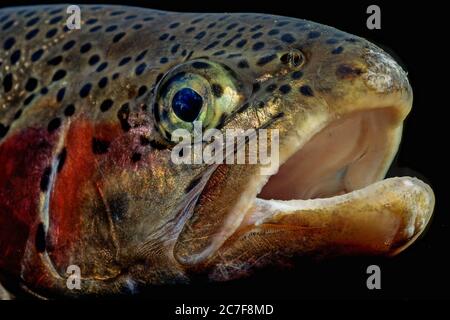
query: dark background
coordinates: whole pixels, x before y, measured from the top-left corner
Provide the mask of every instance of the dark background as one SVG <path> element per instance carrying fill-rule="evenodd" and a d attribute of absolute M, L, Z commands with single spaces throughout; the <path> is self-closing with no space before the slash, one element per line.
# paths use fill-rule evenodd
<path fill-rule="evenodd" d="M 415 175 L 431 184 L 436 196 L 436 206 L 433 220 L 428 231 L 410 248 L 398 256 L 390 259 L 373 257 L 340 258 L 319 262 L 298 260 L 292 269 L 272 269 L 261 271 L 251 278 L 226 283 L 212 284 L 200 281 L 193 285 L 155 288 L 147 291 L 146 296 L 156 299 L 176 301 L 195 304 L 199 302 L 230 301 L 244 303 L 256 299 L 270 303 L 276 300 L 322 298 L 372 298 L 376 299 L 391 298 L 404 299 L 427 298 L 450 298 L 449 227 L 450 218 L 447 171 L 448 123 L 446 109 L 450 107 L 446 97 L 448 80 L 441 76 L 448 74 L 447 44 L 448 28 L 444 28 L 445 18 L 443 14 L 445 10 L 438 1 L 325 1 L 321 0 L 309 1 L 301 0 L 247 1 L 243 0 L 185 1 L 138 1 L 124 0 L 120 1 L 80 1 L 76 3 L 113 3 L 176 11 L 207 12 L 257 12 L 290 16 L 316 21 L 368 39 L 382 47 L 396 57 L 408 72 L 414 92 L 414 107 L 406 122 L 402 144 L 391 175 Z M 366 267 L 372 264 L 380 265 L 382 290 L 368 290 L 366 286 Z M 381 7 L 381 30 L 370 30 L 366 28 L 366 9 L 372 3 Z M 30 4 L 26 1 L 2 1 L 0 6 Z"/>

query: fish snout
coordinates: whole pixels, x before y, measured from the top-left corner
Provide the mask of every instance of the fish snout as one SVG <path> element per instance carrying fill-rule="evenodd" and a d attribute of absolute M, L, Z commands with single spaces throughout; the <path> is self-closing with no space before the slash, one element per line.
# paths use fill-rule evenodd
<path fill-rule="evenodd" d="M 406 98 L 411 99 L 412 95 L 412 90 L 408 80 L 407 73 L 392 56 L 380 49 L 372 45 L 364 48 L 362 56 L 365 64 L 365 71 L 362 75 L 365 84 L 369 89 L 381 94 L 399 93 L 405 96 Z"/>

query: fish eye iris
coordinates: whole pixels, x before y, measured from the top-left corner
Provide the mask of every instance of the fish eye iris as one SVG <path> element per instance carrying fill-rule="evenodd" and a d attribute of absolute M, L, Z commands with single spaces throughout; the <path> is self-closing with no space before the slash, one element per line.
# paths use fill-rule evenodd
<path fill-rule="evenodd" d="M 177 92 L 173 97 L 172 102 L 172 108 L 175 114 L 182 120 L 188 122 L 193 122 L 198 116 L 201 110 L 203 103 L 203 99 L 197 92 L 190 88 L 183 88 Z"/>

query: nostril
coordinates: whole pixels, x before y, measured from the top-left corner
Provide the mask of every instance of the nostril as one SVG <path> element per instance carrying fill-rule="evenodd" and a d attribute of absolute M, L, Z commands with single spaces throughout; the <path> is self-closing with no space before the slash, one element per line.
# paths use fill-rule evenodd
<path fill-rule="evenodd" d="M 281 63 L 288 65 L 292 67 L 297 67 L 303 64 L 304 60 L 303 54 L 298 50 L 294 49 L 292 49 L 292 50 L 280 56 L 280 59 Z"/>

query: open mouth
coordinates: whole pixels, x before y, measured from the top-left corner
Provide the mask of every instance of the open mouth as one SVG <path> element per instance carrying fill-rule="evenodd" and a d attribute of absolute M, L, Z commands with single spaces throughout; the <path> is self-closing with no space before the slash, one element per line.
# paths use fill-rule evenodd
<path fill-rule="evenodd" d="M 392 145 L 396 132 L 393 110 L 389 108 L 381 108 L 368 111 L 355 113 L 336 120 L 323 129 L 301 148 L 288 158 L 280 167 L 277 173 L 272 176 L 259 194 L 257 198 L 282 200 L 326 198 L 347 193 L 367 186 L 383 177 L 390 162 Z"/>
<path fill-rule="evenodd" d="M 245 213 L 242 222 L 235 230 L 233 237 L 263 226 L 300 230 L 306 226 L 315 225 L 319 228 L 340 228 L 332 224 L 354 225 L 352 231 L 355 239 L 345 239 L 336 240 L 336 246 L 342 245 L 357 246 L 361 244 L 366 248 L 371 247 L 372 252 L 380 252 L 396 254 L 410 245 L 424 230 L 432 214 L 434 205 L 434 196 L 430 186 L 415 178 L 403 177 L 383 179 L 397 150 L 402 130 L 396 118 L 395 108 L 387 107 L 356 112 L 333 121 L 315 135 L 299 149 L 285 156 L 280 149 L 282 162 L 277 173 L 271 176 L 254 199 L 253 203 Z M 313 215 L 327 217 L 316 220 L 310 219 Z M 326 220 L 335 221 L 329 224 Z M 362 222 L 354 222 L 360 218 Z"/>

